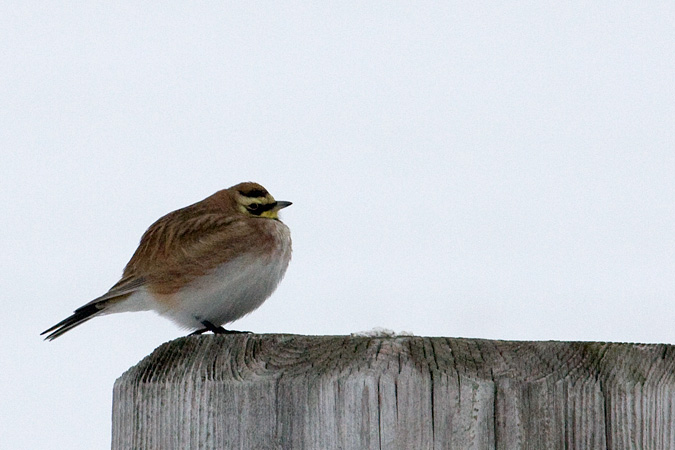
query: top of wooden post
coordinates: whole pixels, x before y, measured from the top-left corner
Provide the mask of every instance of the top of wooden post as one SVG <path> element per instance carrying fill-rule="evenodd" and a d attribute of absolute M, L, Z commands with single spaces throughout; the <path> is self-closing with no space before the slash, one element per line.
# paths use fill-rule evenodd
<path fill-rule="evenodd" d="M 605 378 L 620 377 L 628 382 L 642 383 L 653 377 L 675 377 L 675 347 L 667 344 L 647 344 L 545 341 L 506 341 L 460 338 L 406 336 L 322 336 L 241 334 L 237 335 L 210 335 L 180 338 L 162 345 L 122 376 L 116 383 L 151 382 L 169 382 L 184 378 L 187 374 L 204 376 L 214 379 L 244 379 L 251 377 L 290 375 L 309 371 L 323 375 L 330 373 L 337 375 L 342 371 L 379 370 L 394 363 L 401 367 L 409 365 L 432 372 L 451 372 L 477 379 L 494 379 L 504 377 L 520 381 L 531 381 L 542 377 L 557 378 L 591 376 Z"/>
<path fill-rule="evenodd" d="M 266 335 L 238 335 L 187 337 L 164 344 L 117 380 L 114 391 L 113 449 L 147 447 L 152 442 L 160 448 L 208 447 L 219 448 L 500 448 L 564 448 L 628 447 L 657 443 L 675 449 L 675 347 L 661 344 L 629 344 L 586 342 L 525 342 L 410 336 L 391 337 Z"/>

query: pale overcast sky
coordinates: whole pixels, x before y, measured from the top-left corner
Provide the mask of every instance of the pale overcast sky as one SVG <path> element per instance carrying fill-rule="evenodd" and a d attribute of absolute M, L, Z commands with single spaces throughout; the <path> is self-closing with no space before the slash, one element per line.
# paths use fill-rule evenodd
<path fill-rule="evenodd" d="M 675 2 L 198 2 L 7 2 L 0 5 L 0 207 L 0 267 L 5 324 L 0 330 L 0 448 L 95 449 L 109 447 L 112 386 L 116 378 L 159 345 L 186 333 L 153 313 L 130 313 L 95 319 L 48 344 L 38 334 L 114 284 L 146 228 L 160 216 L 241 181 L 258 181 L 278 199 L 295 202 L 281 215 L 292 231 L 295 252 L 285 280 L 265 305 L 231 327 L 263 333 L 346 334 L 381 327 L 423 335 L 510 339 L 675 342 Z"/>

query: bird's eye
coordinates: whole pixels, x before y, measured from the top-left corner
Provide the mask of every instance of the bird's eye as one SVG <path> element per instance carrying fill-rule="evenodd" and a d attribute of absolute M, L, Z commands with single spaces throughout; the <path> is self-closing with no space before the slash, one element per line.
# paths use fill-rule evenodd
<path fill-rule="evenodd" d="M 259 208 L 259 204 L 255 203 L 248 205 L 248 209 L 251 211 L 255 211 Z"/>

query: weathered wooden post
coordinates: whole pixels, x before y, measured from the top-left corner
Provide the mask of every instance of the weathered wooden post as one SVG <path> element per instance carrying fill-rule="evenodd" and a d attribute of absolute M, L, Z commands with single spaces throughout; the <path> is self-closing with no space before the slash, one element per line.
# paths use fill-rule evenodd
<path fill-rule="evenodd" d="M 112 449 L 600 449 L 675 449 L 675 346 L 576 342 L 516 342 L 450 338 L 265 335 L 190 336 L 166 343 L 118 379 L 114 388 Z"/>

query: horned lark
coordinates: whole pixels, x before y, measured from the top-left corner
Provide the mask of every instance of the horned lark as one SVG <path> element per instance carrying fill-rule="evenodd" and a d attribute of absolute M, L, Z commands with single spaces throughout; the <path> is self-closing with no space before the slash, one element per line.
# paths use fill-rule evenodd
<path fill-rule="evenodd" d="M 197 203 L 169 213 L 152 224 L 144 234 L 136 251 L 124 269 L 122 277 L 108 292 L 75 310 L 73 314 L 42 333 L 48 335 L 45 339 L 52 340 L 95 316 L 119 312 L 153 310 L 197 334 L 209 331 L 216 333 L 228 333 L 222 326 L 255 310 L 271 295 L 284 275 L 291 257 L 291 241 L 289 228 L 278 219 L 278 211 L 292 204 L 285 201 L 276 201 L 260 184 L 245 182 L 220 191 Z"/>

